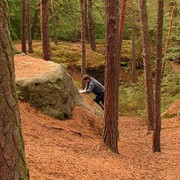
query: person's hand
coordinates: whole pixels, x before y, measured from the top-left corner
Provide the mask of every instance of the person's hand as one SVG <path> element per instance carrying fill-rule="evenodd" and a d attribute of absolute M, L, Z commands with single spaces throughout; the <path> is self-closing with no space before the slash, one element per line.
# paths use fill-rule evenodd
<path fill-rule="evenodd" d="M 80 93 L 85 93 L 85 90 L 80 89 L 79 92 Z"/>

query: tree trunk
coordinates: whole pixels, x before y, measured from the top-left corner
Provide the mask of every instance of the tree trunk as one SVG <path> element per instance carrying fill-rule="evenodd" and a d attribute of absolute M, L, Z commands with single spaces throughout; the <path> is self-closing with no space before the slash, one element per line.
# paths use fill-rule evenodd
<path fill-rule="evenodd" d="M 16 180 L 20 179 L 27 180 L 29 179 L 28 169 L 27 171 L 26 163 L 24 145 L 21 129 L 21 125 L 18 106 L 17 100 L 17 96 L 15 88 L 15 80 L 13 58 L 13 50 L 9 34 L 9 20 L 8 22 L 9 13 L 6 0 L 1 0 L 0 3 L 0 180 Z"/>
<path fill-rule="evenodd" d="M 53 19 L 53 29 L 54 37 L 54 41 L 55 45 L 58 45 L 57 34 L 56 30 L 57 28 L 57 19 L 55 13 L 54 4 L 54 0 L 51 0 L 51 7 Z"/>
<path fill-rule="evenodd" d="M 176 4 L 176 0 L 174 0 L 174 2 L 172 10 L 170 19 L 169 28 L 168 35 L 166 40 L 164 54 L 162 66 L 162 79 L 163 77 L 165 65 L 166 60 L 165 59 L 168 49 L 169 41 L 172 29 L 172 25 L 174 17 Z M 170 65 L 171 67 L 171 64 Z"/>
<path fill-rule="evenodd" d="M 141 28 L 142 41 L 143 55 L 144 69 L 145 79 L 145 86 L 146 100 L 147 118 L 147 126 L 148 132 L 152 130 L 153 130 L 154 114 L 154 107 L 153 88 L 152 75 L 150 63 L 151 58 L 150 57 L 149 44 L 148 25 L 147 13 L 146 0 L 139 0 L 139 8 L 140 12 Z"/>
<path fill-rule="evenodd" d="M 132 16 L 131 20 L 132 30 L 132 83 L 135 83 L 136 79 L 136 69 L 135 54 L 135 26 L 134 28 L 135 24 L 134 10 L 134 6 L 133 2 L 134 4 L 133 0 L 131 0 L 131 6 Z"/>
<path fill-rule="evenodd" d="M 105 67 L 105 102 L 104 121 L 103 140 L 104 142 L 113 152 L 118 153 L 118 87 L 119 83 L 118 72 L 118 54 L 117 50 L 118 44 L 118 4 L 118 0 L 106 0 L 106 46 Z"/>
<path fill-rule="evenodd" d="M 37 29 L 38 17 L 39 9 L 38 7 L 35 11 L 33 23 L 32 28 L 32 39 L 36 38 L 35 37 L 36 27 Z"/>
<path fill-rule="evenodd" d="M 96 45 L 94 31 L 94 22 L 92 12 L 92 0 L 88 0 L 88 15 L 89 29 L 89 34 L 91 49 L 92 51 L 96 51 Z"/>
<path fill-rule="evenodd" d="M 26 54 L 27 50 L 26 49 L 26 0 L 21 0 L 22 6 L 22 13 L 21 28 L 21 40 L 22 52 Z"/>
<path fill-rule="evenodd" d="M 27 32 L 28 38 L 28 51 L 29 53 L 33 53 L 32 41 L 31 30 L 30 15 L 30 0 L 27 0 L 27 22 L 28 34 Z"/>
<path fill-rule="evenodd" d="M 89 32 L 88 19 L 88 14 L 87 1 L 89 0 L 85 0 L 85 38 L 88 44 L 90 41 Z"/>
<path fill-rule="evenodd" d="M 160 144 L 160 139 L 161 121 L 161 79 L 162 61 L 162 45 L 163 27 L 163 14 L 164 0 L 158 0 L 158 14 L 157 29 L 157 33 L 156 52 L 156 56 L 157 58 L 156 63 L 156 67 L 155 86 L 155 93 L 154 112 L 155 115 L 154 118 L 154 122 L 153 141 L 153 152 L 159 152 L 161 151 Z"/>
<path fill-rule="evenodd" d="M 42 42 L 43 58 L 45 60 L 51 60 L 50 44 L 49 31 L 49 26 L 48 28 L 49 23 L 48 16 L 48 0 L 41 0 L 41 34 Z"/>
<path fill-rule="evenodd" d="M 85 34 L 85 0 L 80 0 L 81 17 L 81 39 L 82 47 L 82 51 L 81 56 L 82 54 L 82 62 L 81 71 L 81 75 L 84 75 L 86 72 L 86 49 Z"/>
<path fill-rule="evenodd" d="M 118 51 L 119 57 L 119 65 L 121 62 L 121 54 L 122 46 L 124 31 L 125 18 L 126 14 L 126 4 L 127 0 L 122 0 L 121 3 L 121 9 L 120 16 L 119 29 L 119 33 L 118 42 L 119 40 L 118 44 L 118 48 L 119 52 Z"/>

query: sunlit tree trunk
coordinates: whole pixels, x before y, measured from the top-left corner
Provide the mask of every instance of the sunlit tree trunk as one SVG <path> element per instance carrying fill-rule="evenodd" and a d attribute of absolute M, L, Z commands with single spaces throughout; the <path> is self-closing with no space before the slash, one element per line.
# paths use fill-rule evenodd
<path fill-rule="evenodd" d="M 92 13 L 92 0 L 88 0 L 88 19 L 89 25 L 88 23 L 89 27 L 89 33 L 90 41 L 91 49 L 92 51 L 96 51 L 96 44 L 95 40 L 94 27 L 94 21 Z"/>
<path fill-rule="evenodd" d="M 29 53 L 33 53 L 32 41 L 31 30 L 30 15 L 30 0 L 27 0 L 27 30 L 28 34 L 27 32 L 28 38 L 28 51 Z"/>
<path fill-rule="evenodd" d="M 131 0 L 131 8 L 132 14 L 131 18 L 132 32 L 132 83 L 135 83 L 136 77 L 136 69 L 135 54 L 135 24 L 134 9 L 134 2 L 135 1 Z"/>
<path fill-rule="evenodd" d="M 81 17 L 81 35 L 82 51 L 81 53 L 82 57 L 82 62 L 81 71 L 81 75 L 84 75 L 86 72 L 86 49 L 85 34 L 85 0 L 80 0 Z"/>
<path fill-rule="evenodd" d="M 21 40 L 22 52 L 26 54 L 27 53 L 26 44 L 26 0 L 21 0 L 22 10 L 21 14 L 22 14 L 21 18 L 22 16 L 21 25 Z"/>
<path fill-rule="evenodd" d="M 118 72 L 119 67 L 118 66 L 118 54 L 117 50 L 118 44 L 118 9 L 119 3 L 118 5 L 118 0 L 106 0 L 106 46 L 105 67 L 105 102 L 104 121 L 103 140 L 104 142 L 113 152 L 118 153 L 118 87 L 119 83 Z"/>
<path fill-rule="evenodd" d="M 51 0 L 51 7 L 53 19 L 53 29 L 54 37 L 54 41 L 55 45 L 58 45 L 57 34 L 56 30 L 57 28 L 57 19 L 55 14 L 55 10 L 54 6 L 55 8 L 54 1 L 55 0 Z"/>
<path fill-rule="evenodd" d="M 156 53 L 157 60 L 156 61 L 156 66 L 155 85 L 155 94 L 154 111 L 154 115 L 155 113 L 154 119 L 154 123 L 153 140 L 153 152 L 160 152 L 161 150 L 160 143 L 160 139 L 161 121 L 161 79 L 162 61 L 162 45 L 163 27 L 163 14 L 164 0 L 158 0 L 158 15 L 157 28 Z"/>
<path fill-rule="evenodd" d="M 17 100 L 17 96 L 15 88 L 15 80 L 13 58 L 13 50 L 10 38 L 9 31 L 9 23 L 8 21 L 9 13 L 6 0 L 1 0 L 0 3 L 0 180 L 16 180 L 20 179 L 27 180 L 29 179 L 28 169 L 27 171 L 26 163 L 24 145 L 21 129 L 21 124 L 18 106 Z"/>
<path fill-rule="evenodd" d="M 149 43 L 148 26 L 147 9 L 146 4 L 146 0 L 139 0 L 140 22 L 141 20 L 141 33 L 142 39 L 143 57 L 144 66 L 145 84 L 146 101 L 147 117 L 147 126 L 148 132 L 152 130 L 153 130 L 154 114 L 154 103 L 153 88 L 152 75 L 150 63 L 151 59 L 150 56 Z"/>

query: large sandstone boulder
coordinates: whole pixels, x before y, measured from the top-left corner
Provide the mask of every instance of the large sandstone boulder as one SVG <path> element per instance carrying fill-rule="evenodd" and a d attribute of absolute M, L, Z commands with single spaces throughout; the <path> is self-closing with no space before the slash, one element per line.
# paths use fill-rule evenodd
<path fill-rule="evenodd" d="M 34 106 L 41 109 L 43 112 L 49 115 L 59 119 L 67 119 L 71 117 L 71 113 L 75 105 L 81 102 L 82 101 L 77 88 L 72 78 L 64 68 L 60 65 L 55 63 L 49 62 L 42 62 L 45 63 L 51 63 L 52 69 L 51 67 L 49 71 L 40 72 L 42 73 L 37 73 L 33 76 L 32 77 L 28 76 L 26 78 L 25 71 L 23 77 L 16 77 L 17 92 L 18 94 L 19 99 L 29 102 Z M 34 62 L 28 62 L 22 61 L 21 64 L 23 63 L 27 66 L 32 68 L 32 64 L 36 63 Z M 16 64 L 15 67 L 16 69 Z"/>

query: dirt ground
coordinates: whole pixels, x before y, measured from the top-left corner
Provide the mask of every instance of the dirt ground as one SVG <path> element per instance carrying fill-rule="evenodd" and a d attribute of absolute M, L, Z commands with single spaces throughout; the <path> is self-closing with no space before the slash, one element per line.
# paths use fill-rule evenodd
<path fill-rule="evenodd" d="M 31 180 L 71 180 L 75 179 L 82 180 L 127 180 L 132 179 L 165 180 L 180 180 L 180 120 L 178 116 L 168 119 L 162 119 L 161 144 L 162 153 L 152 153 L 152 134 L 146 134 L 146 126 L 145 119 L 137 117 L 119 117 L 119 143 L 118 141 L 119 154 L 115 154 L 105 147 L 100 136 L 92 125 L 93 122 L 99 120 L 92 113 L 82 107 L 76 107 L 73 112 L 73 116 L 70 120 L 62 121 L 50 117 L 44 114 L 39 110 L 24 102 L 19 102 L 22 125 L 23 137 L 24 137 L 27 162 Z M 15 56 L 15 69 L 16 77 L 33 76 L 37 73 L 40 73 L 54 67 L 52 64 L 26 55 L 24 57 L 20 54 Z M 177 109 L 178 112 L 180 103 L 178 103 L 170 109 Z M 88 98 L 84 95 L 86 102 L 88 102 Z"/>

